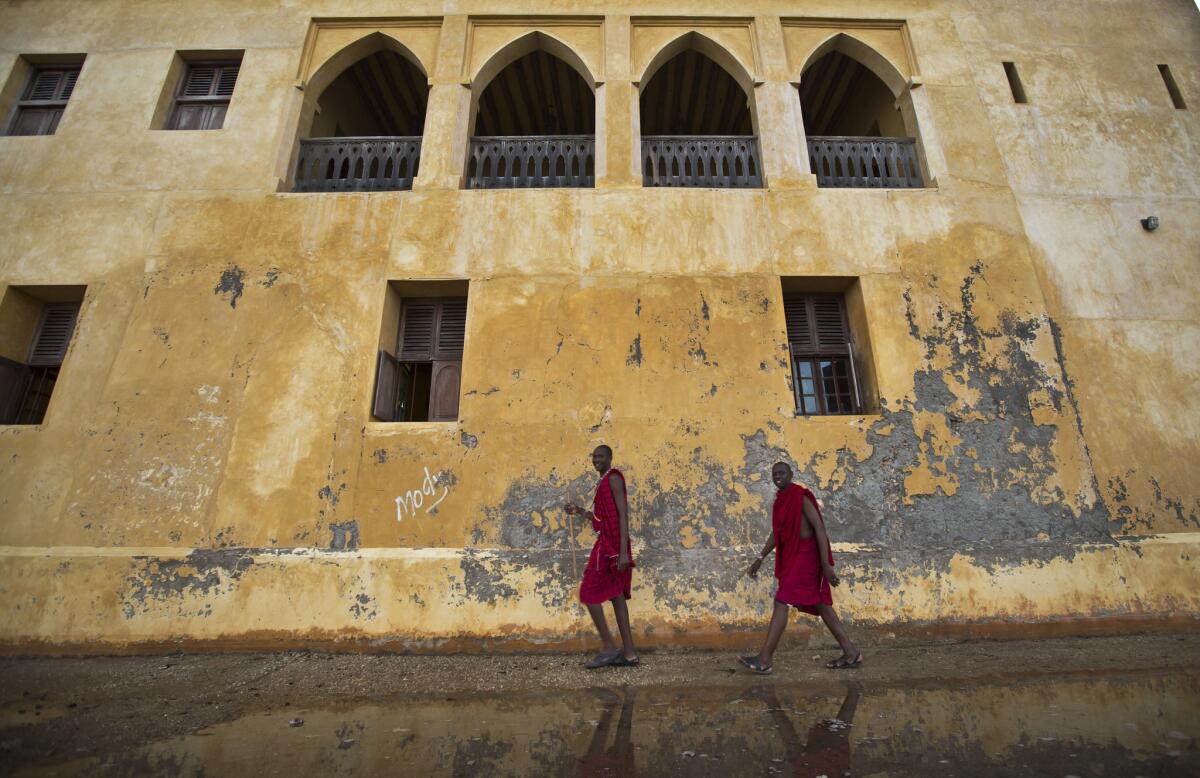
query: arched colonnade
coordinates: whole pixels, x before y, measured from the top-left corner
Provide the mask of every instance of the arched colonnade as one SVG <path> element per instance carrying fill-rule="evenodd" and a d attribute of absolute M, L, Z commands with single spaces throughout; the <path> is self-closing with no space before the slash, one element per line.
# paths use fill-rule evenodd
<path fill-rule="evenodd" d="M 463 139 L 459 179 L 464 188 L 592 187 L 605 172 L 604 84 L 580 54 L 551 32 L 536 30 L 521 34 L 488 57 L 461 85 L 470 92 L 464 112 L 449 123 Z M 294 191 L 366 191 L 420 188 L 422 144 L 430 131 L 430 66 L 396 38 L 376 31 L 343 47 L 317 67 L 304 85 L 291 178 Z M 772 151 L 772 127 L 763 128 L 755 100 L 763 85 L 734 53 L 701 31 L 687 31 L 662 45 L 632 81 L 638 105 L 631 112 L 631 159 L 643 186 L 760 188 L 773 171 L 764 171 L 762 144 Z M 819 186 L 923 186 L 923 156 L 908 79 L 885 56 L 851 35 L 840 32 L 825 39 L 810 52 L 790 84 L 801 148 L 784 149 L 779 159 L 791 158 L 798 175 L 815 174 Z"/>

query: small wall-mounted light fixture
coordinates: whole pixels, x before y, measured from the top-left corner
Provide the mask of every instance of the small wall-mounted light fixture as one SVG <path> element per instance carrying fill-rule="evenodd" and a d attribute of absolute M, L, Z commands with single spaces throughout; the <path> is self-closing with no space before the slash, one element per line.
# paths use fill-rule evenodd
<path fill-rule="evenodd" d="M 1149 232 L 1156 230 L 1159 225 L 1159 220 L 1157 216 L 1149 216 L 1140 220 L 1144 229 Z"/>

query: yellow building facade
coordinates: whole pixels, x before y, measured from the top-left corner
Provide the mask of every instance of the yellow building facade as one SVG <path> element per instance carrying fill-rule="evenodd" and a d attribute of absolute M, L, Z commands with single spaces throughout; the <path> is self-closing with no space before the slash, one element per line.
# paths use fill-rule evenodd
<path fill-rule="evenodd" d="M 1200 608 L 1200 318 L 1200 18 L 1191 2 L 933 2 L 690 4 L 280 2 L 177 4 L 106 0 L 10 4 L 0 11 L 0 412 L 1 643 L 8 652 L 140 650 L 165 644 L 467 650 L 565 646 L 591 628 L 575 594 L 593 533 L 560 506 L 591 499 L 590 449 L 606 442 L 629 479 L 636 570 L 631 612 L 641 640 L 660 645 L 725 643 L 764 621 L 771 583 L 742 576 L 770 528 L 770 464 L 784 458 L 822 500 L 844 583 L 834 602 L 858 628 L 970 633 L 1033 625 L 1192 625 Z"/>

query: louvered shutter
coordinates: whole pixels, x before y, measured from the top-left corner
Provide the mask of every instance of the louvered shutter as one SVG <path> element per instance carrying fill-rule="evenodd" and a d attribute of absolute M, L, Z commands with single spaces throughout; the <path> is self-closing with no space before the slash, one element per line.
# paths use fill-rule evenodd
<path fill-rule="evenodd" d="M 62 82 L 64 73 L 60 71 L 41 70 L 36 72 L 25 99 L 36 101 L 54 101 L 59 93 L 59 87 Z"/>
<path fill-rule="evenodd" d="M 842 297 L 833 295 L 788 295 L 783 298 L 789 345 L 793 354 L 839 354 L 848 353 L 849 334 Z"/>
<path fill-rule="evenodd" d="M 809 319 L 809 306 L 807 297 L 795 295 L 789 295 L 784 297 L 784 306 L 786 325 L 789 345 L 793 353 L 809 353 L 815 350 L 815 341 L 813 331 Z"/>
<path fill-rule="evenodd" d="M 220 68 L 216 81 L 215 95 L 219 97 L 225 97 L 227 98 L 232 96 L 240 68 L 240 64 L 234 64 L 225 66 Z"/>
<path fill-rule="evenodd" d="M 42 318 L 30 353 L 29 366 L 57 366 L 62 364 L 74 329 L 79 308 L 77 303 L 64 303 L 60 304 L 47 304 L 43 311 Z"/>
<path fill-rule="evenodd" d="M 845 318 L 842 298 L 838 296 L 816 296 L 810 298 L 817 343 L 817 350 L 822 353 L 847 353 L 848 334 Z"/>
<path fill-rule="evenodd" d="M 240 70 L 240 62 L 227 63 L 189 63 L 185 72 L 167 128 L 178 130 L 214 130 L 222 127 Z"/>
<path fill-rule="evenodd" d="M 457 357 L 461 358 L 464 348 L 467 302 L 465 298 L 441 301 L 437 329 L 435 358 L 440 359 Z"/>
<path fill-rule="evenodd" d="M 206 97 L 210 96 L 217 79 L 217 67 L 213 65 L 189 65 L 182 93 L 186 97 Z"/>
<path fill-rule="evenodd" d="M 72 94 L 79 75 L 79 70 L 66 71 L 60 93 L 60 99 L 64 101 L 69 100 Z"/>
<path fill-rule="evenodd" d="M 400 349 L 399 360 L 404 361 L 431 361 L 433 351 L 438 305 L 437 301 L 417 299 L 404 302 L 400 335 Z"/>

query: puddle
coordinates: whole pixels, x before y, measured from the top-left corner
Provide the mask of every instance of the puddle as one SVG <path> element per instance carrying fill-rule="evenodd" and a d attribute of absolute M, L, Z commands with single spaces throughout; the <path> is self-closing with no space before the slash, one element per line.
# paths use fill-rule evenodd
<path fill-rule="evenodd" d="M 130 750 L 24 766 L 17 775 L 341 775 L 387 773 L 413 775 L 637 775 L 657 776 L 824 775 L 967 775 L 1139 776 L 1200 775 L 1200 675 L 1164 674 L 1013 681 L 971 685 L 873 688 L 848 678 L 841 686 L 802 687 L 780 682 L 740 687 L 625 687 L 534 694 L 423 700 L 377 701 L 317 709 L 292 709 L 256 714 Z M 76 752 L 66 743 L 61 754 Z"/>

